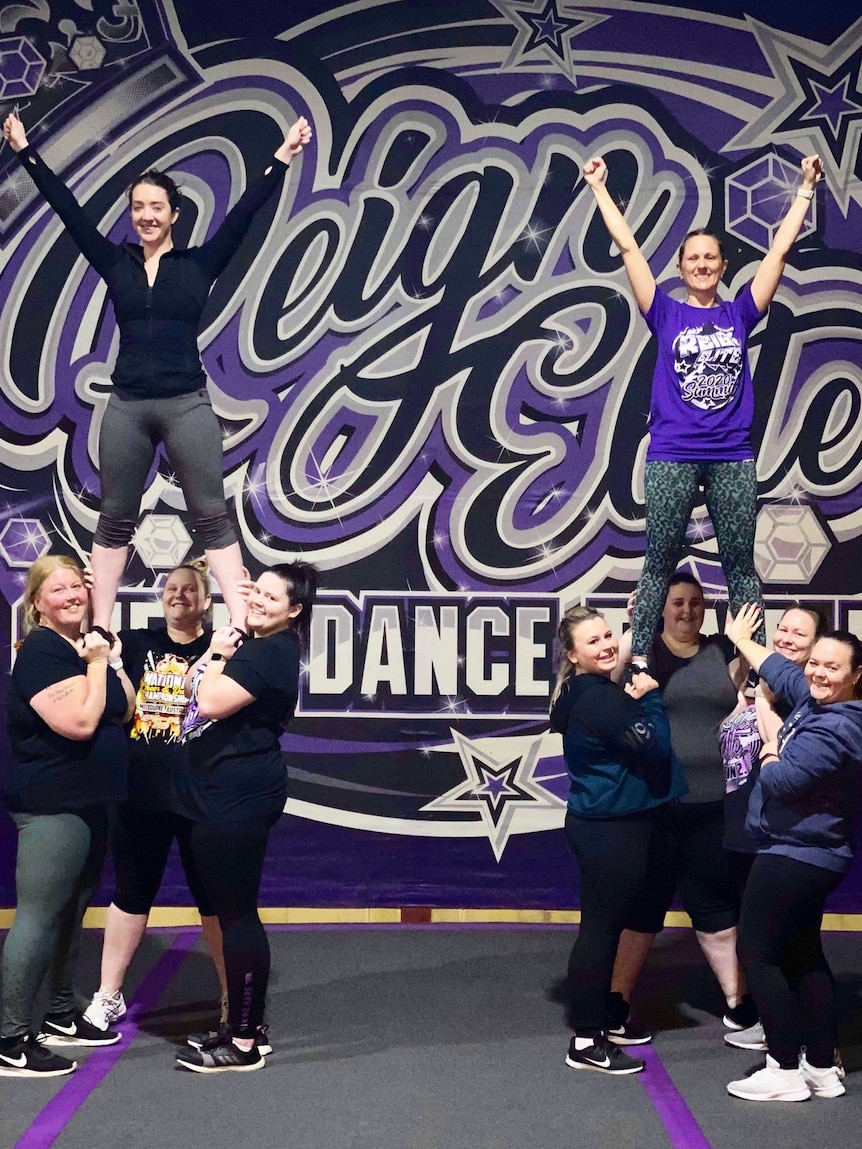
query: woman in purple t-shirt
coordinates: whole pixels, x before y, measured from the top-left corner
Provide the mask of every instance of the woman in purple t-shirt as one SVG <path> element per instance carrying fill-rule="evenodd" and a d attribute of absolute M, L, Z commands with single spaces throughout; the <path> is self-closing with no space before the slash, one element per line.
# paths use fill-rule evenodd
<path fill-rule="evenodd" d="M 701 489 L 714 527 L 733 614 L 745 603 L 762 598 L 753 556 L 756 519 L 757 476 L 750 434 L 754 406 L 747 352 L 747 337 L 768 307 L 776 291 L 789 252 L 801 228 L 821 174 L 820 158 L 811 155 L 801 161 L 803 183 L 750 283 L 733 302 L 721 301 L 716 294 L 727 264 L 719 238 L 703 228 L 688 234 L 680 247 L 678 267 L 687 295 L 682 303 L 660 290 L 629 226 L 605 185 L 607 166 L 600 156 L 588 160 L 583 171 L 612 239 L 620 250 L 637 305 L 659 344 L 650 409 L 650 441 L 646 465 L 646 554 L 633 617 L 633 659 L 646 665 L 649 648 L 666 596 L 669 580 L 683 552 L 687 527 Z"/>

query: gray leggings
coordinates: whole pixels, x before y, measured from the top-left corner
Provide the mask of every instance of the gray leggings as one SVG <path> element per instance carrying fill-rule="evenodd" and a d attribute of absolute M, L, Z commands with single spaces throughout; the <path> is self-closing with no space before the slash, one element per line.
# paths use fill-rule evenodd
<path fill-rule="evenodd" d="M 76 1007 L 73 982 L 80 945 L 83 917 L 99 880 L 107 842 L 107 807 L 90 807 L 75 814 L 67 813 L 38 815 L 17 813 L 11 815 L 18 829 L 16 876 L 17 906 L 14 921 L 7 936 L 2 957 L 2 1017 L 0 1037 L 17 1038 L 33 1031 L 33 1005 L 46 973 L 49 977 L 49 1016 L 58 1018 L 68 1016 Z"/>
<path fill-rule="evenodd" d="M 687 529 L 692 512 L 700 499 L 701 487 L 718 543 L 719 555 L 727 585 L 730 608 L 735 614 L 746 602 L 762 603 L 762 592 L 753 557 L 757 511 L 757 480 L 754 460 L 697 464 L 661 461 L 647 462 L 645 478 L 646 510 L 646 553 L 644 567 L 638 584 L 632 627 L 632 654 L 647 656 L 666 600 L 669 581 L 685 549 Z M 765 632 L 762 626 L 754 637 L 757 642 L 765 643 Z"/>
<path fill-rule="evenodd" d="M 207 549 L 222 549 L 238 540 L 227 512 L 224 495 L 222 436 L 206 388 L 172 398 L 146 399 L 130 398 L 115 390 L 110 397 L 103 419 L 99 440 L 99 459 L 102 493 L 100 515 L 93 542 L 108 548 L 119 548 L 128 545 L 136 526 L 145 485 L 158 445 L 162 444 L 182 490 L 195 529 Z"/>

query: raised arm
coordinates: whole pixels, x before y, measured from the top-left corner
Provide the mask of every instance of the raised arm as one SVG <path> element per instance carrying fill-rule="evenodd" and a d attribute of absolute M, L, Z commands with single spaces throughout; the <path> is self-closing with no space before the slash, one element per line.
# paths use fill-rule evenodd
<path fill-rule="evenodd" d="M 774 297 L 790 251 L 800 232 L 815 192 L 815 188 L 822 175 L 821 161 L 817 155 L 804 158 L 801 162 L 803 182 L 791 204 L 775 235 L 769 250 L 760 265 L 752 282 L 751 290 L 754 301 L 759 311 L 765 312 Z"/>
<path fill-rule="evenodd" d="M 312 138 L 312 130 L 305 117 L 300 117 L 290 128 L 283 142 L 273 155 L 275 162 L 268 167 L 262 177 L 250 185 L 228 214 L 213 236 L 197 249 L 196 257 L 213 280 L 220 274 L 238 248 L 249 229 L 256 214 L 282 183 L 288 166 L 295 157 L 299 155 Z"/>
<path fill-rule="evenodd" d="M 583 171 L 585 181 L 591 188 L 598 207 L 611 238 L 622 254 L 624 266 L 638 307 L 642 314 L 648 312 L 652 304 L 656 287 L 655 280 L 629 226 L 606 186 L 607 166 L 602 157 L 592 157 L 585 165 Z"/>
<path fill-rule="evenodd" d="M 109 269 L 120 257 L 117 247 L 100 233 L 72 193 L 29 144 L 22 122 L 15 114 L 9 114 L 3 123 L 3 137 L 19 158 L 23 168 L 31 178 L 40 192 L 60 218 L 83 255 L 99 274 L 104 276 Z"/>

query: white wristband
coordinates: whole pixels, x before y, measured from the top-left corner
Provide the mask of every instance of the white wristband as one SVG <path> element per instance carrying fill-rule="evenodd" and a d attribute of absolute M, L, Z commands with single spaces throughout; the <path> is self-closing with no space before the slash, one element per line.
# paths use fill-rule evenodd
<path fill-rule="evenodd" d="M 796 194 L 796 198 L 802 198 L 812 202 L 815 196 L 815 192 L 813 189 L 807 190 L 803 189 L 799 189 Z"/>
<path fill-rule="evenodd" d="M 121 657 L 113 661 L 109 661 L 109 667 L 115 671 L 122 670 L 124 665 Z"/>

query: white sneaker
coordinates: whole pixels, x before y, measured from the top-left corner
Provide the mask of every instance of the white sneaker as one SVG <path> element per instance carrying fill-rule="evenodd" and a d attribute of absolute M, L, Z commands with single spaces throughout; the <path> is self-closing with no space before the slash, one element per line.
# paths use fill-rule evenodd
<path fill-rule="evenodd" d="M 810 1066 L 804 1054 L 800 1060 L 800 1069 L 812 1095 L 823 1098 L 835 1098 L 843 1095 L 846 1091 L 843 1081 L 843 1066 L 833 1066 L 826 1068 L 821 1068 Z"/>
<path fill-rule="evenodd" d="M 808 1100 L 811 1096 L 811 1091 L 800 1068 L 782 1069 L 772 1057 L 767 1054 L 766 1066 L 749 1077 L 728 1083 L 727 1090 L 731 1095 L 752 1101 L 779 1101 L 792 1102 Z"/>
<path fill-rule="evenodd" d="M 756 1024 L 746 1029 L 727 1032 L 723 1035 L 725 1043 L 733 1047 L 751 1051 L 766 1051 L 768 1047 L 765 1038 L 762 1022 L 757 1022 Z"/>
<path fill-rule="evenodd" d="M 83 1016 L 89 1023 L 102 1030 L 107 1030 L 110 1025 L 120 1020 L 126 1013 L 126 1005 L 121 990 L 113 994 L 106 994 L 96 993 Z"/>

